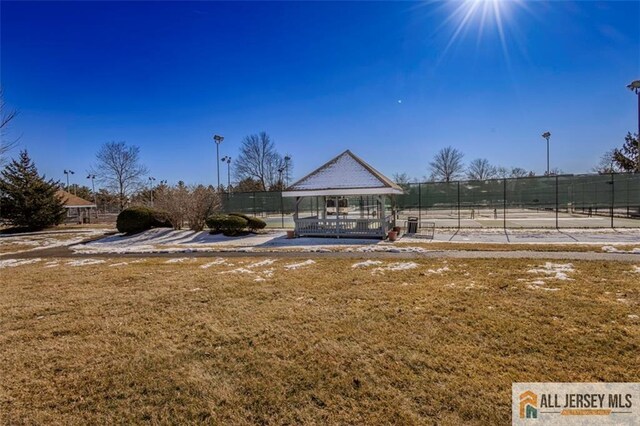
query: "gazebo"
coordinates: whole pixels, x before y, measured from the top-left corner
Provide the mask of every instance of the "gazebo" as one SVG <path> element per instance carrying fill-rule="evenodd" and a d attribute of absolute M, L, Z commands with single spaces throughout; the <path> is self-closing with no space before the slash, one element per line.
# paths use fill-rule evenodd
<path fill-rule="evenodd" d="M 97 209 L 96 204 L 61 189 L 59 189 L 55 195 L 63 202 L 67 212 L 67 220 L 79 223 L 91 223 L 91 213 Z"/>
<path fill-rule="evenodd" d="M 385 238 L 389 230 L 396 224 L 396 195 L 403 194 L 403 189 L 350 151 L 347 150 L 293 184 L 282 193 L 282 197 L 295 197 L 295 206 L 294 219 L 296 236 L 334 237 Z M 311 198 L 310 216 L 301 217 L 301 204 Z M 313 209 L 313 200 L 315 200 L 315 216 Z"/>

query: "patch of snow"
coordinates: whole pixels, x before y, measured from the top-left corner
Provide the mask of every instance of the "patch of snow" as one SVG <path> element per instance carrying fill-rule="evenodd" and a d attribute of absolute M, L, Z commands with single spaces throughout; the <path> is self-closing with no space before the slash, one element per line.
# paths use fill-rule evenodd
<path fill-rule="evenodd" d="M 120 262 L 118 263 L 110 264 L 109 267 L 121 266 L 128 265 L 128 262 Z"/>
<path fill-rule="evenodd" d="M 527 273 L 542 274 L 548 275 L 552 278 L 560 280 L 570 280 L 569 276 L 566 274 L 575 272 L 572 263 L 562 264 L 557 264 L 550 262 L 546 262 L 545 264 L 536 268 L 528 270 Z M 553 277 L 550 276 L 553 275 Z"/>
<path fill-rule="evenodd" d="M 632 271 L 630 272 L 635 273 L 640 273 L 640 266 L 638 266 L 634 265 Z"/>
<path fill-rule="evenodd" d="M 286 265 L 283 267 L 288 270 L 294 270 L 302 267 L 311 265 L 316 263 L 316 262 L 310 259 L 303 262 Z"/>
<path fill-rule="evenodd" d="M 266 280 L 266 279 L 262 277 L 259 276 L 255 278 L 254 281 L 259 282 L 267 281 Z"/>
<path fill-rule="evenodd" d="M 629 314 L 627 317 L 630 319 L 635 320 L 639 319 L 640 317 L 638 315 L 634 314 Z"/>
<path fill-rule="evenodd" d="M 276 260 L 274 259 L 265 259 L 265 260 L 257 262 L 247 265 L 247 268 L 254 268 L 263 266 L 267 266 L 272 264 L 276 262 Z"/>
<path fill-rule="evenodd" d="M 364 253 L 379 252 L 404 253 L 425 253 L 430 251 L 420 247 L 402 247 L 396 246 L 389 244 L 380 244 L 378 245 L 372 245 L 356 248 L 355 251 Z M 350 249 L 346 251 L 351 251 Z"/>
<path fill-rule="evenodd" d="M 446 266 L 440 268 L 433 270 L 435 269 L 429 269 L 428 268 L 427 273 L 434 274 L 441 274 L 445 272 L 450 271 L 450 268 Z"/>
<path fill-rule="evenodd" d="M 272 269 L 269 269 L 262 271 L 262 273 L 264 276 L 269 278 L 272 277 L 275 272 L 275 269 L 271 268 Z"/>
<path fill-rule="evenodd" d="M 382 264 L 382 261 L 367 260 L 365 261 L 359 262 L 352 265 L 352 268 L 356 268 L 367 267 L 375 265 L 379 265 Z"/>
<path fill-rule="evenodd" d="M 45 263 L 44 267 L 47 268 L 59 267 L 59 263 L 56 259 L 56 261 L 50 261 L 46 263 Z"/>
<path fill-rule="evenodd" d="M 242 273 L 253 274 L 256 272 L 246 268 L 241 267 L 231 270 L 219 272 L 221 273 L 219 274 L 236 273 Z"/>
<path fill-rule="evenodd" d="M 373 275 L 378 274 L 384 274 L 385 271 L 393 271 L 408 270 L 417 268 L 418 264 L 414 262 L 394 262 L 387 265 L 375 268 L 371 271 Z"/>
<path fill-rule="evenodd" d="M 41 261 L 43 259 L 37 258 L 33 259 L 12 259 L 0 260 L 0 269 L 2 269 L 8 267 L 14 267 L 36 263 Z"/>
<path fill-rule="evenodd" d="M 616 253 L 635 254 L 640 254 L 640 247 L 637 247 L 630 250 L 621 250 L 613 246 L 608 245 L 610 246 L 603 246 L 601 249 L 606 252 L 611 253 Z"/>
<path fill-rule="evenodd" d="M 210 266 L 226 264 L 228 262 L 224 259 L 222 258 L 218 258 L 213 261 L 200 265 L 200 268 L 206 269 L 212 267 Z M 234 265 L 230 264 L 228 265 L 232 266 Z"/>
<path fill-rule="evenodd" d="M 183 258 L 173 258 L 166 261 L 163 263 L 169 263 L 167 264 L 174 263 L 182 263 L 190 260 L 192 258 L 185 257 L 181 257 Z"/>
<path fill-rule="evenodd" d="M 85 266 L 99 264 L 105 263 L 105 260 L 87 258 L 89 259 L 82 259 L 71 261 L 66 263 L 67 266 L 77 267 L 81 266 Z"/>

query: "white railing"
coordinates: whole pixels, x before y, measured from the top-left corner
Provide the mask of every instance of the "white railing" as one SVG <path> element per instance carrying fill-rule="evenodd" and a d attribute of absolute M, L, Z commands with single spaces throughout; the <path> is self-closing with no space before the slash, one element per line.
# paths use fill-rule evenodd
<path fill-rule="evenodd" d="M 353 219 L 333 218 L 329 219 L 307 218 L 300 218 L 295 220 L 295 227 L 297 236 L 327 236 L 372 237 L 379 237 L 384 238 L 392 226 L 392 215 L 382 219 L 367 219 L 361 218 Z"/>

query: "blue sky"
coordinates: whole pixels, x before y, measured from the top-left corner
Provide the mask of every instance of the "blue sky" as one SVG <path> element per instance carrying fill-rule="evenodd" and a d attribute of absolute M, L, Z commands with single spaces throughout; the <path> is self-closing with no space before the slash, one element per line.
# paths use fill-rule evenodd
<path fill-rule="evenodd" d="M 215 147 L 211 138 L 214 133 L 225 135 L 220 154 L 236 158 L 242 136 L 264 130 L 272 136 L 280 152 L 292 154 L 297 178 L 348 147 L 384 173 L 405 172 L 414 177 L 426 176 L 429 159 L 441 148 L 450 144 L 464 152 L 466 162 L 481 156 L 498 165 L 523 167 L 541 173 L 545 167 L 545 145 L 540 133 L 552 131 L 551 165 L 570 173 L 588 172 L 604 151 L 622 144 L 625 133 L 637 128 L 636 98 L 624 86 L 640 76 L 640 2 L 498 1 L 474 2 L 85 2 L 0 2 L 0 76 L 7 104 L 21 111 L 11 130 L 32 155 L 41 172 L 62 181 L 64 168 L 74 169 L 81 184 L 100 144 L 115 139 L 140 146 L 143 160 L 157 180 L 215 183 Z M 459 21 L 470 7 L 477 7 L 456 36 Z M 499 7 L 502 36 L 493 8 Z M 482 24 L 482 7 L 490 10 Z"/>

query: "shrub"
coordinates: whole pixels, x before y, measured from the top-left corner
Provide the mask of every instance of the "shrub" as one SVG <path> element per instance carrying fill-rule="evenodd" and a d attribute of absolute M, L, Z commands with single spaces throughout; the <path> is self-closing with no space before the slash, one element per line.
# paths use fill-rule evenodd
<path fill-rule="evenodd" d="M 225 236 L 232 236 L 236 235 L 248 226 L 248 220 L 242 217 L 229 215 L 224 217 L 221 223 L 221 229 Z"/>
<path fill-rule="evenodd" d="M 265 221 L 257 217 L 244 214 L 240 213 L 230 213 L 230 216 L 235 216 L 243 218 L 249 222 L 247 226 L 249 230 L 254 231 L 264 229 L 267 225 Z"/>
<path fill-rule="evenodd" d="M 116 225 L 119 232 L 130 234 L 141 232 L 156 227 L 171 227 L 165 212 L 157 211 L 147 207 L 141 206 L 134 206 L 124 210 L 118 215 Z"/>
<path fill-rule="evenodd" d="M 211 229 L 210 233 L 217 233 L 221 232 L 224 219 L 228 216 L 227 215 L 221 214 L 214 214 L 216 215 L 209 216 L 206 220 L 206 225 Z"/>

